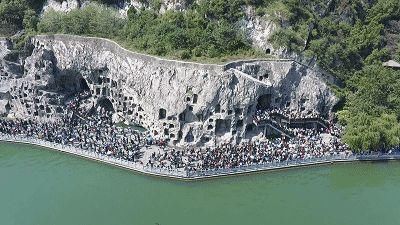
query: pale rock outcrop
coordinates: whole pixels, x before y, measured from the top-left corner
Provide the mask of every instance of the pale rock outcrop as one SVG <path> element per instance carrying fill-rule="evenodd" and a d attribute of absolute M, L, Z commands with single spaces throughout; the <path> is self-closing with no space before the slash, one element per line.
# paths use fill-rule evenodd
<path fill-rule="evenodd" d="M 272 43 L 269 42 L 269 39 L 274 32 L 277 28 L 277 26 L 272 20 L 268 19 L 269 15 L 260 16 L 256 15 L 255 9 L 249 6 L 245 8 L 245 16 L 238 24 L 240 28 L 244 31 L 246 35 L 252 43 L 253 47 L 260 49 L 268 54 L 277 54 L 275 49 L 273 48 Z"/>
<path fill-rule="evenodd" d="M 69 12 L 74 9 L 76 9 L 80 7 L 80 1 L 78 0 L 64 0 L 60 1 L 54 0 L 47 0 L 44 5 L 42 10 L 42 14 L 50 10 L 53 10 L 59 12 Z"/>
<path fill-rule="evenodd" d="M 6 38 L 0 38 L 0 59 L 4 58 L 10 51 L 10 47 L 11 45 L 10 41 Z"/>
<path fill-rule="evenodd" d="M 168 10 L 179 11 L 183 11 L 187 9 L 187 5 L 186 0 L 162 0 L 160 6 L 159 13 L 163 14 L 164 13 Z M 142 8 L 149 8 L 150 6 L 149 1 L 132 0 L 128 0 L 119 5 L 118 5 L 113 6 L 116 7 L 119 11 L 121 15 L 126 17 L 127 16 L 127 12 L 131 6 L 138 10 Z"/>
<path fill-rule="evenodd" d="M 168 10 L 179 11 L 183 11 L 187 9 L 187 7 L 186 0 L 163 0 L 161 5 L 160 12 L 161 13 L 163 13 L 167 11 Z"/>

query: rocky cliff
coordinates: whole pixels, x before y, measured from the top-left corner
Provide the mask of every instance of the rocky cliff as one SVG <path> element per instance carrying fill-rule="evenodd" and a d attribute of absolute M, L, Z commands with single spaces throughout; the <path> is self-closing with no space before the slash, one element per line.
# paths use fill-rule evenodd
<path fill-rule="evenodd" d="M 91 92 L 92 97 L 86 101 L 88 107 L 107 102 L 115 111 L 114 120 L 140 124 L 157 136 L 169 138 L 171 144 L 180 146 L 193 145 L 210 145 L 223 141 L 237 142 L 257 136 L 264 129 L 253 125 L 252 119 L 256 109 L 269 107 L 288 108 L 307 114 L 316 111 L 327 117 L 337 100 L 326 83 L 323 75 L 292 60 L 261 60 L 239 61 L 222 65 L 193 63 L 168 60 L 127 51 L 112 41 L 96 38 L 88 38 L 68 35 L 34 36 L 27 44 L 28 56 L 21 65 L 3 60 L 1 70 L 0 113 L 12 117 L 29 117 L 37 119 L 55 119 L 63 113 L 65 100 L 74 93 L 86 88 Z M 6 55 L 9 47 L 6 40 L 0 44 L 0 56 Z"/>

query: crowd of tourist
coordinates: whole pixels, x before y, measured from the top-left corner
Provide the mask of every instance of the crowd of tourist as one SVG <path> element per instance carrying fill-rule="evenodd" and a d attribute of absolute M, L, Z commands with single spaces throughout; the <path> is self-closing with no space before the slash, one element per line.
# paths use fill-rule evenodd
<path fill-rule="evenodd" d="M 242 143 L 238 145 L 228 143 L 215 147 L 202 149 L 200 148 L 194 148 L 178 151 L 174 150 L 165 152 L 153 153 L 147 165 L 171 169 L 174 168 L 184 167 L 189 171 L 219 169 L 226 169 L 277 162 L 283 162 L 297 160 L 303 160 L 341 155 L 347 156 L 351 154 L 347 146 L 341 142 L 339 138 L 342 130 L 331 120 L 328 122 L 326 127 L 316 127 L 312 129 L 283 127 L 272 115 L 279 115 L 293 119 L 319 119 L 323 120 L 318 113 L 312 113 L 307 115 L 303 118 L 301 114 L 297 113 L 293 114 L 288 110 L 271 109 L 273 110 L 258 110 L 254 117 L 255 123 L 264 121 L 268 121 L 273 125 L 279 129 L 284 129 L 294 136 L 290 138 L 283 137 L 272 139 L 265 139 L 252 142 Z M 329 138 L 325 139 L 323 137 L 328 134 Z"/>
<path fill-rule="evenodd" d="M 298 120 L 303 119 L 301 120 L 310 119 L 319 119 L 323 120 L 321 116 L 318 112 L 314 110 L 308 113 L 300 112 L 301 111 L 292 110 L 288 108 L 286 109 L 273 108 L 271 109 L 261 110 L 257 110 L 253 119 L 261 121 L 263 120 L 270 119 L 274 116 L 278 115 L 281 117 L 288 119 L 294 120 Z"/>
<path fill-rule="evenodd" d="M 342 144 L 337 137 L 333 137 L 329 140 L 324 140 L 320 132 L 310 129 L 295 129 L 296 136 L 292 138 L 283 138 L 268 139 L 244 143 L 237 145 L 228 143 L 217 147 L 202 149 L 191 149 L 180 151 L 174 151 L 157 154 L 153 154 L 150 160 L 152 164 L 161 167 L 175 168 L 178 165 L 185 168 L 190 171 L 197 170 L 224 169 L 263 164 L 275 162 L 283 162 L 297 160 L 303 160 L 342 155 L 347 156 L 351 154 L 346 145 Z"/>
<path fill-rule="evenodd" d="M 66 111 L 61 119 L 51 122 L 42 122 L 30 120 L 10 120 L 0 119 L 0 133 L 12 135 L 21 135 L 27 137 L 35 138 L 68 146 L 72 146 L 80 148 L 84 150 L 127 160 L 132 161 L 139 159 L 140 155 L 140 147 L 143 143 L 143 139 L 139 133 L 129 127 L 125 128 L 115 126 L 112 122 L 111 118 L 112 112 L 108 111 L 104 108 L 99 106 L 90 115 L 79 108 L 79 101 L 74 97 L 72 101 L 68 101 Z M 86 115 L 85 119 L 78 115 L 78 112 Z"/>
<path fill-rule="evenodd" d="M 90 110 L 85 109 L 84 107 L 80 107 L 81 103 L 91 97 L 91 95 L 90 91 L 85 90 L 81 92 L 80 92 L 73 96 L 68 100 L 66 101 L 66 105 L 67 109 L 74 112 L 78 116 L 80 116 L 85 117 L 89 115 L 90 111 Z"/>
<path fill-rule="evenodd" d="M 164 140 L 154 141 L 150 135 L 146 137 L 129 127 L 117 127 L 112 120 L 113 112 L 102 106 L 81 107 L 80 103 L 90 97 L 90 93 L 82 92 L 66 101 L 66 109 L 63 116 L 59 120 L 44 122 L 18 119 L 14 120 L 0 119 L 0 133 L 12 135 L 19 135 L 43 140 L 68 146 L 73 146 L 85 150 L 112 157 L 124 159 L 130 161 L 135 161 L 152 168 L 175 169 L 179 168 L 189 171 L 236 168 L 237 167 L 298 160 L 303 160 L 331 156 L 352 154 L 345 145 L 339 140 L 340 130 L 333 126 L 326 129 L 313 129 L 289 128 L 294 137 L 289 138 L 284 136 L 272 139 L 263 138 L 256 141 L 249 141 L 237 145 L 229 143 L 214 147 L 202 148 L 189 148 L 185 149 L 169 148 Z M 153 153 L 143 163 L 141 148 L 146 145 L 158 145 L 159 151 Z M 258 111 L 255 116 L 255 120 L 272 120 L 271 113 L 279 114 L 284 112 L 275 109 L 271 111 Z M 327 139 L 322 135 L 326 133 L 336 134 Z"/>
<path fill-rule="evenodd" d="M 342 132 L 342 127 L 334 121 L 334 117 L 327 120 L 320 116 L 320 114 L 314 111 L 308 114 L 301 113 L 294 111 L 288 110 L 290 109 L 284 110 L 274 108 L 270 110 L 257 110 L 253 118 L 255 124 L 259 124 L 267 122 L 279 129 L 285 130 L 289 133 L 293 133 L 296 128 L 290 127 L 290 120 L 297 120 L 296 123 L 298 127 L 301 120 L 305 128 L 311 123 L 316 123 L 317 120 L 319 124 L 322 124 L 322 128 L 320 125 L 315 126 L 320 129 L 320 132 L 325 132 L 337 137 L 340 137 Z M 286 123 L 282 123 L 281 120 L 277 120 L 277 118 L 283 118 L 290 119 Z"/>

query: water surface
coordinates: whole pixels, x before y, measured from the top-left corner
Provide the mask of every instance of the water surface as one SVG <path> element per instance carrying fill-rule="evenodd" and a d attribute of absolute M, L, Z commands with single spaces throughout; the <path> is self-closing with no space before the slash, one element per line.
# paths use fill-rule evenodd
<path fill-rule="evenodd" d="M 343 164 L 277 171 L 197 182 L 186 182 L 150 177 L 45 149 L 25 145 L 0 143 L 0 225 L 23 225 L 27 224 L 40 225 L 64 224 L 69 225 L 129 225 L 240 225 L 275 224 L 284 225 L 294 224 L 317 225 L 400 225 L 400 199 L 399 191 L 400 183 L 400 162 Z"/>

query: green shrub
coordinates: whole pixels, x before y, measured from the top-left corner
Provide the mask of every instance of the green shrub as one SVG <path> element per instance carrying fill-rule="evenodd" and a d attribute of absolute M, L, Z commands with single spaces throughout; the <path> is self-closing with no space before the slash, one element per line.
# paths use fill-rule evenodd
<path fill-rule="evenodd" d="M 266 14 L 266 10 L 263 8 L 257 8 L 256 11 L 256 15 L 260 16 L 264 16 Z"/>
<path fill-rule="evenodd" d="M 117 11 L 101 6 L 92 3 L 91 5 L 87 6 L 82 9 L 76 9 L 67 14 L 50 10 L 51 11 L 46 12 L 38 24 L 38 31 L 44 33 L 64 33 L 80 35 L 86 35 L 111 38 L 117 37 L 123 28 L 124 24 L 124 20 L 120 18 Z"/>

